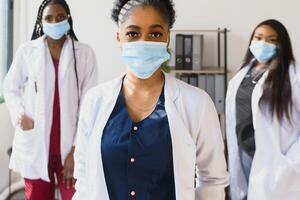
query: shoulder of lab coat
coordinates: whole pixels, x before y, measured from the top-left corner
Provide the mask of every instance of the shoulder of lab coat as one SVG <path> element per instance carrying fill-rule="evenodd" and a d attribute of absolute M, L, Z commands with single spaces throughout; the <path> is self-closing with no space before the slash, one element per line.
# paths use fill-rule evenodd
<path fill-rule="evenodd" d="M 226 170 L 226 164 L 224 154 L 223 142 L 218 119 L 217 114 L 212 101 L 205 92 L 197 88 L 191 86 L 168 75 L 165 75 L 166 79 L 165 90 L 165 95 L 166 101 L 174 102 L 177 109 L 184 121 L 196 148 L 196 159 L 197 177 L 195 181 L 197 182 L 196 191 L 196 199 L 202 199 L 219 200 L 224 199 L 224 189 L 228 184 L 228 174 Z M 122 78 L 120 77 L 112 81 L 98 86 L 88 91 L 86 95 L 81 109 L 78 130 L 78 140 L 75 152 L 75 177 L 77 178 L 75 199 L 80 199 L 86 196 L 88 191 L 86 178 L 87 162 L 87 158 L 86 145 L 88 145 L 88 137 L 94 125 L 96 116 L 104 99 L 115 99 L 122 83 Z M 175 145 L 173 148 L 177 148 Z"/>

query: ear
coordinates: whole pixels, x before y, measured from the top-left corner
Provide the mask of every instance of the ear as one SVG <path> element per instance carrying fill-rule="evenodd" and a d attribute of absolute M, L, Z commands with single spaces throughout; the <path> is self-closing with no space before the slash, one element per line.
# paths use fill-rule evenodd
<path fill-rule="evenodd" d="M 120 35 L 120 31 L 117 31 L 115 34 L 116 40 L 119 48 L 121 48 L 121 42 Z"/>

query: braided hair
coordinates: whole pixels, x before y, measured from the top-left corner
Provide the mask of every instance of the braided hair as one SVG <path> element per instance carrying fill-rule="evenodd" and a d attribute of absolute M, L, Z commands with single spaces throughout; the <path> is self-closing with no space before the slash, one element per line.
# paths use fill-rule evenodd
<path fill-rule="evenodd" d="M 49 5 L 58 4 L 62 6 L 65 10 L 69 17 L 68 20 L 68 22 L 70 26 L 70 30 L 68 33 L 69 37 L 70 36 L 72 43 L 73 54 L 74 62 L 74 68 L 76 79 L 77 88 L 78 98 L 78 107 L 80 103 L 80 96 L 79 81 L 77 69 L 77 61 L 75 51 L 75 47 L 74 40 L 77 41 L 78 41 L 73 28 L 73 22 L 68 4 L 67 3 L 65 0 L 43 0 L 39 8 L 38 13 L 33 32 L 31 39 L 32 40 L 34 40 L 44 35 L 42 24 L 42 20 L 44 9 Z"/>
<path fill-rule="evenodd" d="M 172 0 L 115 0 L 114 6 L 111 15 L 112 18 L 118 25 L 123 23 L 125 21 L 129 14 L 131 9 L 135 8 L 137 6 L 151 6 L 158 11 L 161 15 L 165 19 L 169 26 L 169 28 L 172 28 L 174 23 L 175 23 L 175 15 L 174 4 Z"/>
<path fill-rule="evenodd" d="M 61 5 L 69 16 L 68 21 L 70 25 L 70 28 L 69 35 L 73 40 L 78 41 L 73 29 L 73 22 L 68 4 L 67 3 L 65 0 L 43 0 L 43 1 L 40 6 L 38 12 L 37 17 L 32 35 L 31 40 L 37 39 L 38 38 L 44 35 L 42 24 L 42 20 L 44 9 L 49 5 L 57 4 Z"/>

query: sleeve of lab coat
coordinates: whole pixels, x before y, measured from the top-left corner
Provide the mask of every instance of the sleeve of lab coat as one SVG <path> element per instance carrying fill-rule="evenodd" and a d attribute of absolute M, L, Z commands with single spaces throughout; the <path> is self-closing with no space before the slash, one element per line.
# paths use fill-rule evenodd
<path fill-rule="evenodd" d="M 298 128 L 298 130 L 292 130 L 292 134 L 297 134 L 298 138 L 289 149 L 287 153 L 278 155 L 274 159 L 273 164 L 269 170 L 271 175 L 270 180 L 269 187 L 273 189 L 273 191 L 296 192 L 294 191 L 300 192 L 299 186 L 300 180 L 300 134 L 299 123 L 300 119 L 293 118 L 294 122 L 296 120 L 297 125 L 293 126 Z M 290 77 L 292 90 L 293 102 L 293 112 L 300 112 L 300 74 L 298 68 L 296 74 L 292 74 Z M 287 134 L 291 134 L 291 133 L 283 132 Z"/>
<path fill-rule="evenodd" d="M 225 188 L 228 184 L 228 175 L 225 158 L 224 148 L 224 144 L 220 128 L 219 120 L 213 103 L 211 99 L 207 96 L 206 101 L 204 106 L 204 111 L 201 118 L 199 132 L 197 140 L 197 150 L 196 154 L 197 159 L 196 163 L 197 167 L 196 192 L 196 200 L 225 200 Z"/>
<path fill-rule="evenodd" d="M 298 138 L 295 142 L 290 148 L 286 155 L 286 158 L 288 162 L 296 168 L 295 170 L 299 171 L 300 174 L 300 130 L 296 130 L 295 129 L 294 134 L 298 134 Z M 300 70 L 298 66 L 296 66 L 296 74 L 295 72 L 294 76 L 289 76 L 293 78 L 291 78 L 291 82 L 293 101 L 293 108 L 294 112 L 300 112 Z M 299 123 L 300 119 L 295 119 L 293 120 L 297 122 L 295 123 Z M 296 126 L 299 127 L 299 125 Z"/>
<path fill-rule="evenodd" d="M 90 48 L 87 59 L 86 63 L 86 69 L 87 69 L 81 88 L 81 100 L 83 100 L 84 96 L 89 89 L 97 84 L 98 78 L 98 67 L 96 58 L 93 50 Z"/>
<path fill-rule="evenodd" d="M 87 57 L 86 66 L 86 73 L 83 79 L 81 87 L 81 92 L 79 109 L 79 111 L 82 104 L 82 102 L 86 93 L 89 89 L 97 84 L 98 78 L 98 67 L 96 58 L 94 52 L 91 48 L 89 48 L 89 52 Z M 75 134 L 73 142 L 73 145 L 77 144 L 76 143 L 76 134 Z"/>
<path fill-rule="evenodd" d="M 87 151 L 89 136 L 89 125 L 91 122 L 90 118 L 91 116 L 92 98 L 90 98 L 88 94 L 87 94 L 83 101 L 80 113 L 79 121 L 78 122 L 77 137 L 77 141 L 74 156 L 75 163 L 74 168 L 74 176 L 77 180 L 75 186 L 76 192 L 74 195 L 73 200 L 79 200 L 86 199 L 88 195 L 87 178 L 87 169 L 86 171 L 87 163 Z"/>
<path fill-rule="evenodd" d="M 22 96 L 22 91 L 27 78 L 26 69 L 26 64 L 24 59 L 24 50 L 21 46 L 17 51 L 9 70 L 4 80 L 3 85 L 3 91 L 6 105 L 7 105 L 14 128 L 18 123 L 18 119 L 22 112 L 23 114 L 24 112 L 24 104 Z"/>

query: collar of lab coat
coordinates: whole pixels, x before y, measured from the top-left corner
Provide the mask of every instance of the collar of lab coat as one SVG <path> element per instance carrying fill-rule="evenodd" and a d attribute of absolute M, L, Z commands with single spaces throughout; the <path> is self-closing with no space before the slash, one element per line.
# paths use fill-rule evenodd
<path fill-rule="evenodd" d="M 36 47 L 39 47 L 43 48 L 46 40 L 46 35 L 44 35 L 40 37 L 35 40 L 32 41 L 32 45 Z M 65 44 L 68 43 L 72 44 L 72 38 L 71 40 L 70 36 L 67 36 L 66 39 Z M 78 50 L 79 48 L 77 41 L 74 41 L 74 46 L 75 50 Z M 70 46 L 72 49 L 72 45 Z"/>
<path fill-rule="evenodd" d="M 60 84 L 62 84 L 67 70 L 69 66 L 73 66 L 74 61 L 73 56 L 73 51 L 72 40 L 68 35 L 64 44 L 61 52 L 59 68 L 59 78 Z M 39 54 L 44 51 L 44 55 L 43 59 L 46 59 L 44 60 L 40 60 L 40 62 L 45 62 L 45 64 L 50 64 L 52 65 L 52 61 L 49 48 L 48 49 L 48 45 L 46 41 L 46 35 L 44 35 L 39 38 L 35 40 L 31 41 L 31 45 L 33 48 L 37 48 L 37 53 Z M 75 53 L 80 49 L 79 45 L 77 41 L 74 41 L 74 48 L 76 52 Z M 36 66 L 43 66 L 44 64 L 40 63 L 40 64 Z M 42 68 L 38 67 L 39 68 L 34 70 L 39 70 Z M 35 56 L 32 58 L 36 60 Z"/>
<path fill-rule="evenodd" d="M 72 40 L 68 35 L 63 46 L 61 53 L 59 67 L 59 81 L 61 86 L 63 84 L 66 73 L 66 72 L 69 67 L 74 65 L 73 51 Z M 52 60 L 49 48 L 48 49 L 48 45 L 46 41 L 46 35 L 45 35 L 32 42 L 34 43 L 33 44 L 33 46 L 37 47 L 41 52 L 45 52 L 45 58 L 46 64 L 51 64 L 52 66 Z M 74 48 L 76 52 L 77 50 L 78 52 L 79 48 L 78 42 L 75 42 L 74 40 Z"/>
<path fill-rule="evenodd" d="M 165 82 L 165 98 L 173 102 L 176 100 L 180 92 L 179 88 L 174 78 L 173 78 L 168 74 L 164 72 Z M 126 74 L 122 74 L 122 75 L 113 80 L 106 88 L 107 88 L 104 92 L 106 93 L 103 95 L 106 100 L 109 99 L 111 100 L 115 98 L 116 100 L 116 98 L 119 93 L 121 89 L 123 79 L 125 75 Z M 115 91 L 116 92 L 111 92 L 111 91 Z"/>

